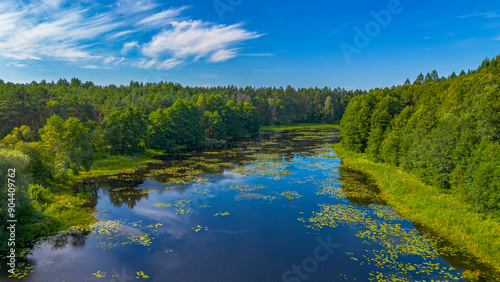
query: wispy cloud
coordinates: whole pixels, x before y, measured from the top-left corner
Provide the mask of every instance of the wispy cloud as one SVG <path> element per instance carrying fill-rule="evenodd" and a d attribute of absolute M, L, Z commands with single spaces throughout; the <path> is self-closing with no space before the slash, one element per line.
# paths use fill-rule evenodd
<path fill-rule="evenodd" d="M 155 58 L 163 56 L 170 56 L 176 58 L 193 58 L 195 61 L 201 58 L 210 56 L 208 62 L 219 62 L 224 61 L 236 56 L 236 49 L 228 48 L 235 44 L 243 41 L 256 38 L 262 35 L 255 32 L 248 31 L 242 28 L 241 24 L 227 25 L 218 25 L 197 20 L 186 20 L 179 22 L 172 22 L 172 27 L 159 33 L 148 43 L 143 46 L 142 51 L 143 55 L 151 58 Z"/>
<path fill-rule="evenodd" d="M 500 35 L 497 36 L 492 38 L 492 40 L 496 41 L 500 41 Z"/>
<path fill-rule="evenodd" d="M 186 6 L 162 9 L 160 5 L 150 0 L 135 1 L 129 0 L 118 0 L 107 6 L 99 5 L 94 1 L 75 2 L 64 0 L 34 0 L 28 3 L 11 0 L 0 4 L 0 56 L 20 61 L 33 60 L 56 60 L 69 61 L 88 69 L 115 67 L 123 63 L 140 68 L 156 68 L 164 70 L 204 58 L 207 63 L 223 62 L 240 55 L 237 45 L 244 41 L 260 37 L 260 34 L 246 30 L 241 24 L 223 25 L 183 17 L 182 13 L 190 7 Z M 149 39 L 142 37 L 146 34 L 153 34 Z M 139 51 L 130 53 L 133 49 Z"/>
<path fill-rule="evenodd" d="M 139 46 L 138 41 L 130 41 L 132 42 L 127 42 L 124 44 L 123 45 L 121 52 L 122 54 L 126 54 L 127 53 L 131 50 L 135 48 L 139 48 Z"/>
<path fill-rule="evenodd" d="M 12 66 L 21 67 L 25 67 L 28 65 L 26 64 L 25 64 L 17 62 L 10 62 L 12 63 L 7 63 L 7 66 Z"/>
<path fill-rule="evenodd" d="M 137 21 L 137 25 L 147 25 L 151 27 L 165 25 L 165 23 L 169 24 L 171 21 L 179 17 L 180 16 L 182 11 L 190 7 L 186 6 L 182 6 L 184 7 L 176 8 L 171 8 L 167 10 L 160 12 L 154 14 L 143 19 L 138 22 Z"/>
<path fill-rule="evenodd" d="M 475 13 L 464 15 L 458 16 L 458 18 L 463 18 L 480 17 L 493 18 L 500 17 L 500 15 L 494 12 L 484 12 L 482 13 Z"/>

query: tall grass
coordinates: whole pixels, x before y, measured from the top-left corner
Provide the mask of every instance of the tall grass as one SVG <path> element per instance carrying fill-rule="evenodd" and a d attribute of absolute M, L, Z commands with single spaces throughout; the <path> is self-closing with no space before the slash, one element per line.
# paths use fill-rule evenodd
<path fill-rule="evenodd" d="M 477 257 L 479 261 L 491 266 L 496 272 L 500 274 L 500 222 L 488 215 L 476 213 L 473 208 L 461 194 L 448 192 L 425 184 L 419 180 L 416 176 L 406 172 L 397 167 L 368 160 L 364 154 L 354 153 L 346 150 L 339 144 L 335 144 L 334 149 L 336 154 L 342 157 L 342 166 L 368 174 L 377 184 L 381 190 L 381 195 L 383 199 L 403 216 L 429 228 L 461 249 Z"/>

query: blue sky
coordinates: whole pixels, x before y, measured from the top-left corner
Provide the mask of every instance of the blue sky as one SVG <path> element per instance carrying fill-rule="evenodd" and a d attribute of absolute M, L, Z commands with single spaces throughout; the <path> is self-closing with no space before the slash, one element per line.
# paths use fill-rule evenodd
<path fill-rule="evenodd" d="M 188 1 L 132 0 L 99 1 L 95 0 L 73 1 L 58 0 L 12 1 L 8 0 L 0 2 L 0 78 L 6 81 L 25 82 L 77 77 L 84 81 L 93 81 L 98 84 L 128 84 L 131 80 L 147 82 L 170 81 L 193 86 L 208 86 L 225 85 L 248 86 L 338 87 L 367 89 L 400 84 L 408 77 L 413 81 L 420 72 L 426 73 L 436 69 L 440 75 L 448 76 L 451 72 L 476 68 L 484 58 L 500 55 L 500 4 L 499 0 L 469 1 L 386 0 L 382 1 L 355 0 L 321 1 L 294 1 L 230 0 Z"/>

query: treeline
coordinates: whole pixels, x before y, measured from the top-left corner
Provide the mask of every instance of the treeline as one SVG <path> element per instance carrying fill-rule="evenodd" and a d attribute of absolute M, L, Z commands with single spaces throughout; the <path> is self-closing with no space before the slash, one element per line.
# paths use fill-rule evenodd
<path fill-rule="evenodd" d="M 369 158 L 376 162 L 384 162 L 401 167 L 418 175 L 424 182 L 450 191 L 464 193 L 479 212 L 487 212 L 500 217 L 500 56 L 491 60 L 485 59 L 478 69 L 467 73 L 462 71 L 458 76 L 454 73 L 448 77 L 439 77 L 435 71 L 424 76 L 420 74 L 412 84 L 408 79 L 404 86 L 373 90 L 366 94 L 355 97 L 351 100 L 341 121 L 341 142 L 343 147 L 349 150 L 366 153 Z"/>
<path fill-rule="evenodd" d="M 165 151 L 177 148 L 190 148 L 195 149 L 201 147 L 206 138 L 225 141 L 232 138 L 234 139 L 258 135 L 261 122 L 255 107 L 246 102 L 235 103 L 231 100 L 225 103 L 221 96 L 210 96 L 206 98 L 202 93 L 196 104 L 178 99 L 172 106 L 165 108 L 160 108 L 146 115 L 139 109 L 128 106 L 121 110 L 114 108 L 99 124 L 91 120 L 83 122 L 75 117 L 63 118 L 55 114 L 48 118 L 45 125 L 37 131 L 33 130 L 27 125 L 16 127 L 0 141 L 0 147 L 21 152 L 28 156 L 30 160 L 27 170 L 40 184 L 56 178 L 70 170 L 75 174 L 82 170 L 89 170 L 95 158 L 103 158 L 110 155 L 130 155 L 144 153 L 146 148 L 156 149 Z"/>
<path fill-rule="evenodd" d="M 33 130 L 37 130 L 45 125 L 47 119 L 53 115 L 57 115 L 66 120 L 70 117 L 78 118 L 82 122 L 90 120 L 100 124 L 115 110 L 122 110 L 128 107 L 137 109 L 145 116 L 161 108 L 167 108 L 173 105 L 178 99 L 196 104 L 201 94 L 207 98 L 211 96 L 220 96 L 225 104 L 229 101 L 240 102 L 248 102 L 255 107 L 262 124 L 331 123 L 340 120 L 350 99 L 356 95 L 366 93 L 362 91 L 348 91 L 344 89 L 318 88 L 300 89 L 288 88 L 239 88 L 234 86 L 205 88 L 201 87 L 185 87 L 175 83 L 145 83 L 132 82 L 126 86 L 100 86 L 90 82 L 83 82 L 78 79 L 74 78 L 69 81 L 62 79 L 56 82 L 48 82 L 44 81 L 25 84 L 6 83 L 0 79 L 0 139 L 6 136 L 16 127 L 27 125 Z"/>
<path fill-rule="evenodd" d="M 3 171 L 0 198 L 1 202 L 0 211 L 1 227 L 0 236 L 9 236 L 5 225 L 10 216 L 8 205 L 8 182 L 6 178 L 8 169 L 16 169 L 15 190 L 16 218 L 22 225 L 19 230 L 21 234 L 16 237 L 17 243 L 22 246 L 39 235 L 47 235 L 68 225 L 68 220 L 57 220 L 58 217 L 67 218 L 71 213 L 64 200 L 58 192 L 73 183 L 80 171 L 90 169 L 94 160 L 112 155 L 130 155 L 144 153 L 146 148 L 156 149 L 165 151 L 177 148 L 188 148 L 195 149 L 202 146 L 206 138 L 224 141 L 228 139 L 258 135 L 261 122 L 255 107 L 247 102 L 235 102 L 230 100 L 226 103 L 221 96 L 208 96 L 200 95 L 196 104 L 179 99 L 168 108 L 159 108 L 147 115 L 140 109 L 128 106 L 122 109 L 114 108 L 100 123 L 90 120 L 82 121 L 76 117 L 63 118 L 55 114 L 48 118 L 44 126 L 35 131 L 27 125 L 16 127 L 0 141 L 0 167 Z M 0 243 L 0 249 L 7 248 L 7 241 Z M 72 211 L 77 213 L 78 209 Z"/>

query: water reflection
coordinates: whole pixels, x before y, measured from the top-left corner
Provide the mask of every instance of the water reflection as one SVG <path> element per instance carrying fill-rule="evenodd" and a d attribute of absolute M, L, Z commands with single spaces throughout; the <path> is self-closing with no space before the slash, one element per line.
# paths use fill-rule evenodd
<path fill-rule="evenodd" d="M 97 210 L 98 223 L 92 225 L 91 231 L 52 238 L 39 244 L 28 258 L 29 263 L 37 266 L 27 279 L 34 281 L 85 281 L 103 278 L 116 279 L 120 269 L 135 278 L 148 276 L 154 281 L 162 281 L 167 277 L 171 281 L 277 281 L 293 266 L 305 262 L 318 246 L 317 238 L 331 238 L 338 248 L 327 261 L 318 262 L 317 269 L 307 273 L 309 281 L 353 280 L 366 281 L 370 279 L 439 280 L 458 278 L 463 267 L 471 267 L 469 257 L 460 258 L 460 263 L 438 256 L 445 247 L 411 222 L 400 217 L 379 198 L 379 190 L 370 179 L 355 171 L 343 169 L 338 158 L 333 157 L 329 144 L 338 140 L 338 132 L 334 130 L 313 130 L 271 135 L 261 141 L 241 142 L 226 147 L 198 152 L 177 153 L 161 157 L 165 162 L 131 174 L 97 178 L 85 184 L 92 186 L 92 198 L 88 203 Z M 422 272 L 417 270 L 431 264 L 434 268 Z"/>

